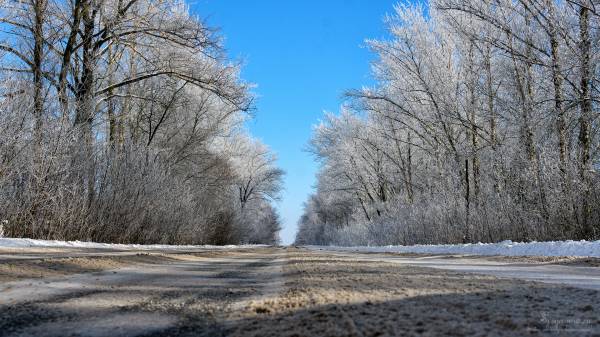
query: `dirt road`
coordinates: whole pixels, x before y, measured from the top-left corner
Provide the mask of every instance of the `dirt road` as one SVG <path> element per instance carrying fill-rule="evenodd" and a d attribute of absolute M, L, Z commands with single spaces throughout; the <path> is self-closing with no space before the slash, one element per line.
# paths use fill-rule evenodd
<path fill-rule="evenodd" d="M 497 336 L 550 335 L 600 336 L 600 292 L 586 287 L 573 287 L 561 283 L 549 284 L 461 271 L 436 269 L 415 262 L 424 257 L 391 257 L 283 248 L 200 250 L 189 252 L 115 252 L 50 249 L 0 251 L 0 336 L 355 336 L 450 335 Z M 533 274 L 537 268 L 553 266 L 547 262 L 496 260 L 499 264 L 527 264 Z M 470 258 L 469 262 L 458 262 L 463 258 L 452 258 L 452 263 L 460 265 L 490 265 L 490 259 Z M 565 273 L 576 270 L 562 264 Z M 596 268 L 588 266 L 592 278 Z"/>

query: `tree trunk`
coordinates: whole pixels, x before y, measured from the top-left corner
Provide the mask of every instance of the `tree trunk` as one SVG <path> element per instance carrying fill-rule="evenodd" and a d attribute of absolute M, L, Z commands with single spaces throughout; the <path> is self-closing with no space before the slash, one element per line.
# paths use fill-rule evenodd
<path fill-rule="evenodd" d="M 116 149 L 117 129 L 117 119 L 115 115 L 115 106 L 113 97 L 113 88 L 107 92 L 107 104 L 108 134 L 108 139 L 110 151 L 112 152 Z M 113 84 L 114 80 L 114 62 L 115 64 L 112 47 L 110 44 L 107 48 L 108 68 L 108 85 L 109 87 Z"/>
<path fill-rule="evenodd" d="M 552 73 L 554 88 L 555 114 L 556 116 L 559 153 L 559 163 L 563 181 L 565 184 L 567 180 L 567 158 L 566 123 L 566 118 L 563 103 L 564 102 L 562 84 L 563 83 L 559 52 L 558 37 L 557 37 L 554 25 L 550 28 L 551 34 L 550 40 L 551 44 L 552 64 Z"/>
<path fill-rule="evenodd" d="M 406 159 L 407 165 L 406 171 L 407 175 L 406 182 L 409 201 L 412 204 L 414 200 L 413 184 L 412 173 L 412 147 L 411 143 L 412 141 L 411 136 L 411 132 L 409 131 L 407 135 L 407 142 L 408 146 L 407 153 L 407 161 Z"/>
<path fill-rule="evenodd" d="M 479 194 L 480 184 L 480 164 L 478 154 L 479 140 L 476 121 L 476 99 L 475 89 L 477 81 L 474 65 L 474 42 L 471 40 L 469 48 L 468 66 L 469 70 L 468 79 L 469 86 L 468 90 L 469 94 L 468 100 L 470 129 L 472 158 L 473 190 L 473 195 L 476 205 Z"/>
<path fill-rule="evenodd" d="M 489 117 L 490 146 L 493 152 L 492 165 L 493 170 L 492 175 L 494 191 L 498 194 L 500 192 L 499 175 L 499 170 L 498 157 L 496 153 L 498 147 L 497 132 L 497 124 L 494 100 L 495 98 L 495 92 L 493 86 L 493 78 L 491 60 L 491 48 L 490 44 L 487 44 L 485 49 L 484 62 L 486 77 L 487 106 Z"/>
<path fill-rule="evenodd" d="M 94 150 L 93 121 L 95 112 L 94 91 L 94 78 L 95 58 L 93 44 L 96 10 L 92 1 L 94 0 L 90 0 L 85 2 L 82 9 L 82 19 L 84 26 L 84 30 L 82 33 L 82 53 L 83 55 L 81 77 L 79 81 L 76 95 L 77 105 L 75 120 L 75 127 L 79 135 L 81 142 L 77 163 L 83 171 L 83 181 L 87 192 L 86 203 L 88 207 L 92 204 L 95 194 L 95 159 Z"/>
<path fill-rule="evenodd" d="M 581 73 L 580 84 L 580 107 L 579 132 L 580 174 L 583 186 L 582 193 L 582 225 L 585 238 L 592 239 L 595 235 L 595 226 L 590 221 L 590 192 L 591 187 L 590 176 L 591 166 L 590 149 L 591 145 L 590 132 L 592 109 L 590 90 L 591 70 L 590 72 L 591 43 L 589 33 L 589 9 L 584 5 L 580 7 L 579 19 L 580 31 L 580 68 Z"/>
<path fill-rule="evenodd" d="M 471 199 L 470 192 L 469 169 L 469 160 L 465 158 L 465 170 L 464 174 L 465 184 L 465 193 L 464 197 L 465 201 L 465 234 L 463 239 L 464 243 L 468 243 L 472 241 L 472 232 L 470 219 L 471 205 L 470 203 Z"/>
<path fill-rule="evenodd" d="M 68 119 L 69 113 L 69 109 L 67 89 L 67 76 L 71 66 L 71 59 L 74 49 L 76 41 L 80 28 L 82 9 L 85 5 L 89 6 L 89 0 L 75 0 L 73 4 L 71 29 L 62 55 L 62 59 L 58 81 L 58 96 L 62 111 L 63 119 Z"/>
<path fill-rule="evenodd" d="M 33 77 L 33 111 L 34 119 L 33 142 L 33 154 L 32 185 L 33 201 L 31 210 L 33 218 L 32 226 L 36 224 L 38 216 L 38 208 L 42 197 L 44 185 L 43 180 L 43 119 L 44 108 L 43 75 L 44 39 L 43 33 L 44 17 L 46 9 L 46 0 L 33 0 L 34 17 L 33 30 L 32 29 L 34 39 L 32 67 Z M 32 236 L 37 237 L 36 228 L 32 227 Z"/>

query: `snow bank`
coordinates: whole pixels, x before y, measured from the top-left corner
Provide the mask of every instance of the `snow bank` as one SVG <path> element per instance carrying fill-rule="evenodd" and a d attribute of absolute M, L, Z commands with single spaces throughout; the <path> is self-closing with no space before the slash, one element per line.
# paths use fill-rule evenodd
<path fill-rule="evenodd" d="M 317 250 L 348 251 L 352 252 L 407 253 L 438 254 L 498 255 L 511 256 L 567 256 L 600 257 L 600 241 L 561 241 L 524 243 L 507 240 L 499 243 L 486 243 L 451 245 L 425 245 L 403 246 L 351 247 L 323 246 L 306 246 L 306 248 Z M 265 247 L 265 245 L 230 245 L 224 246 L 202 245 L 150 245 L 128 244 L 113 244 L 77 241 L 40 240 L 19 238 L 0 238 L 0 248 L 54 247 L 61 248 L 85 248 L 131 250 L 178 250 L 201 249 L 220 249 Z"/>
<path fill-rule="evenodd" d="M 452 245 L 425 245 L 403 246 L 356 247 L 314 246 L 307 246 L 307 248 L 314 249 L 321 249 L 339 251 L 364 252 L 371 252 L 412 253 L 435 254 L 458 254 L 481 255 L 525 256 L 571 256 L 594 257 L 600 257 L 600 241 L 566 241 L 536 242 L 524 243 L 507 240 L 499 243 L 484 243 Z"/>
<path fill-rule="evenodd" d="M 230 245 L 224 246 L 202 245 L 150 245 L 128 244 L 115 244 L 88 242 L 74 241 L 41 240 L 20 238 L 4 238 L 0 237 L 0 248 L 17 248 L 40 247 L 78 248 L 92 248 L 107 249 L 130 250 L 177 250 L 200 249 L 219 249 L 242 248 L 250 248 L 261 247 L 265 245 Z"/>

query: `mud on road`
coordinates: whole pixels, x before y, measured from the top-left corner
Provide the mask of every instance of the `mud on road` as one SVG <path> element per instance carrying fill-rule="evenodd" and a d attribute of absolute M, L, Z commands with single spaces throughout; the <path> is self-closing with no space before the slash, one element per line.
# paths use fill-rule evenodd
<path fill-rule="evenodd" d="M 136 253 L 84 256 L 69 252 L 32 253 L 29 259 L 9 259 L 5 255 L 24 256 L 18 252 L 6 253 L 0 261 L 0 331 L 0 336 L 400 336 L 411 335 L 492 336 L 555 335 L 600 336 L 600 291 L 462 273 L 370 260 L 359 260 L 346 256 L 289 248 L 258 248 L 254 249 L 216 251 Z"/>

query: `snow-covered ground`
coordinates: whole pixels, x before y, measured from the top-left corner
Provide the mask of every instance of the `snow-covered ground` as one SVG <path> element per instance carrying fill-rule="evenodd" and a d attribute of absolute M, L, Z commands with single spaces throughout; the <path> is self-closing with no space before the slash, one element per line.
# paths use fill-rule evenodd
<path fill-rule="evenodd" d="M 481 255 L 525 256 L 570 256 L 593 257 L 600 257 L 600 241 L 562 241 L 521 243 L 508 240 L 497 243 L 460 244 L 456 245 L 425 245 L 403 246 L 351 247 L 321 246 L 306 246 L 310 249 L 316 249 L 353 252 L 373 252 L 412 253 L 435 254 L 458 254 Z"/>
<path fill-rule="evenodd" d="M 231 245 L 223 246 L 201 245 L 150 245 L 128 244 L 113 244 L 90 242 L 74 241 L 41 240 L 21 238 L 4 238 L 0 237 L 0 248 L 21 248 L 44 247 L 69 248 L 94 248 L 107 249 L 130 250 L 178 250 L 199 249 L 248 248 L 252 248 L 261 247 L 261 245 Z"/>
<path fill-rule="evenodd" d="M 600 257 L 600 241 L 568 241 L 534 242 L 525 243 L 508 241 L 504 241 L 497 243 L 488 243 L 445 245 L 384 246 L 373 246 L 369 247 L 305 246 L 310 249 L 353 252 L 398 253 L 447 254 L 488 255 L 519 256 L 567 256 Z M 149 245 L 127 244 L 115 244 L 75 241 L 42 240 L 19 238 L 0 238 L 0 248 L 20 248 L 43 247 L 72 248 L 93 248 L 127 250 L 176 250 L 201 249 L 256 248 L 264 245 L 231 245 L 223 246 L 201 245 Z"/>

